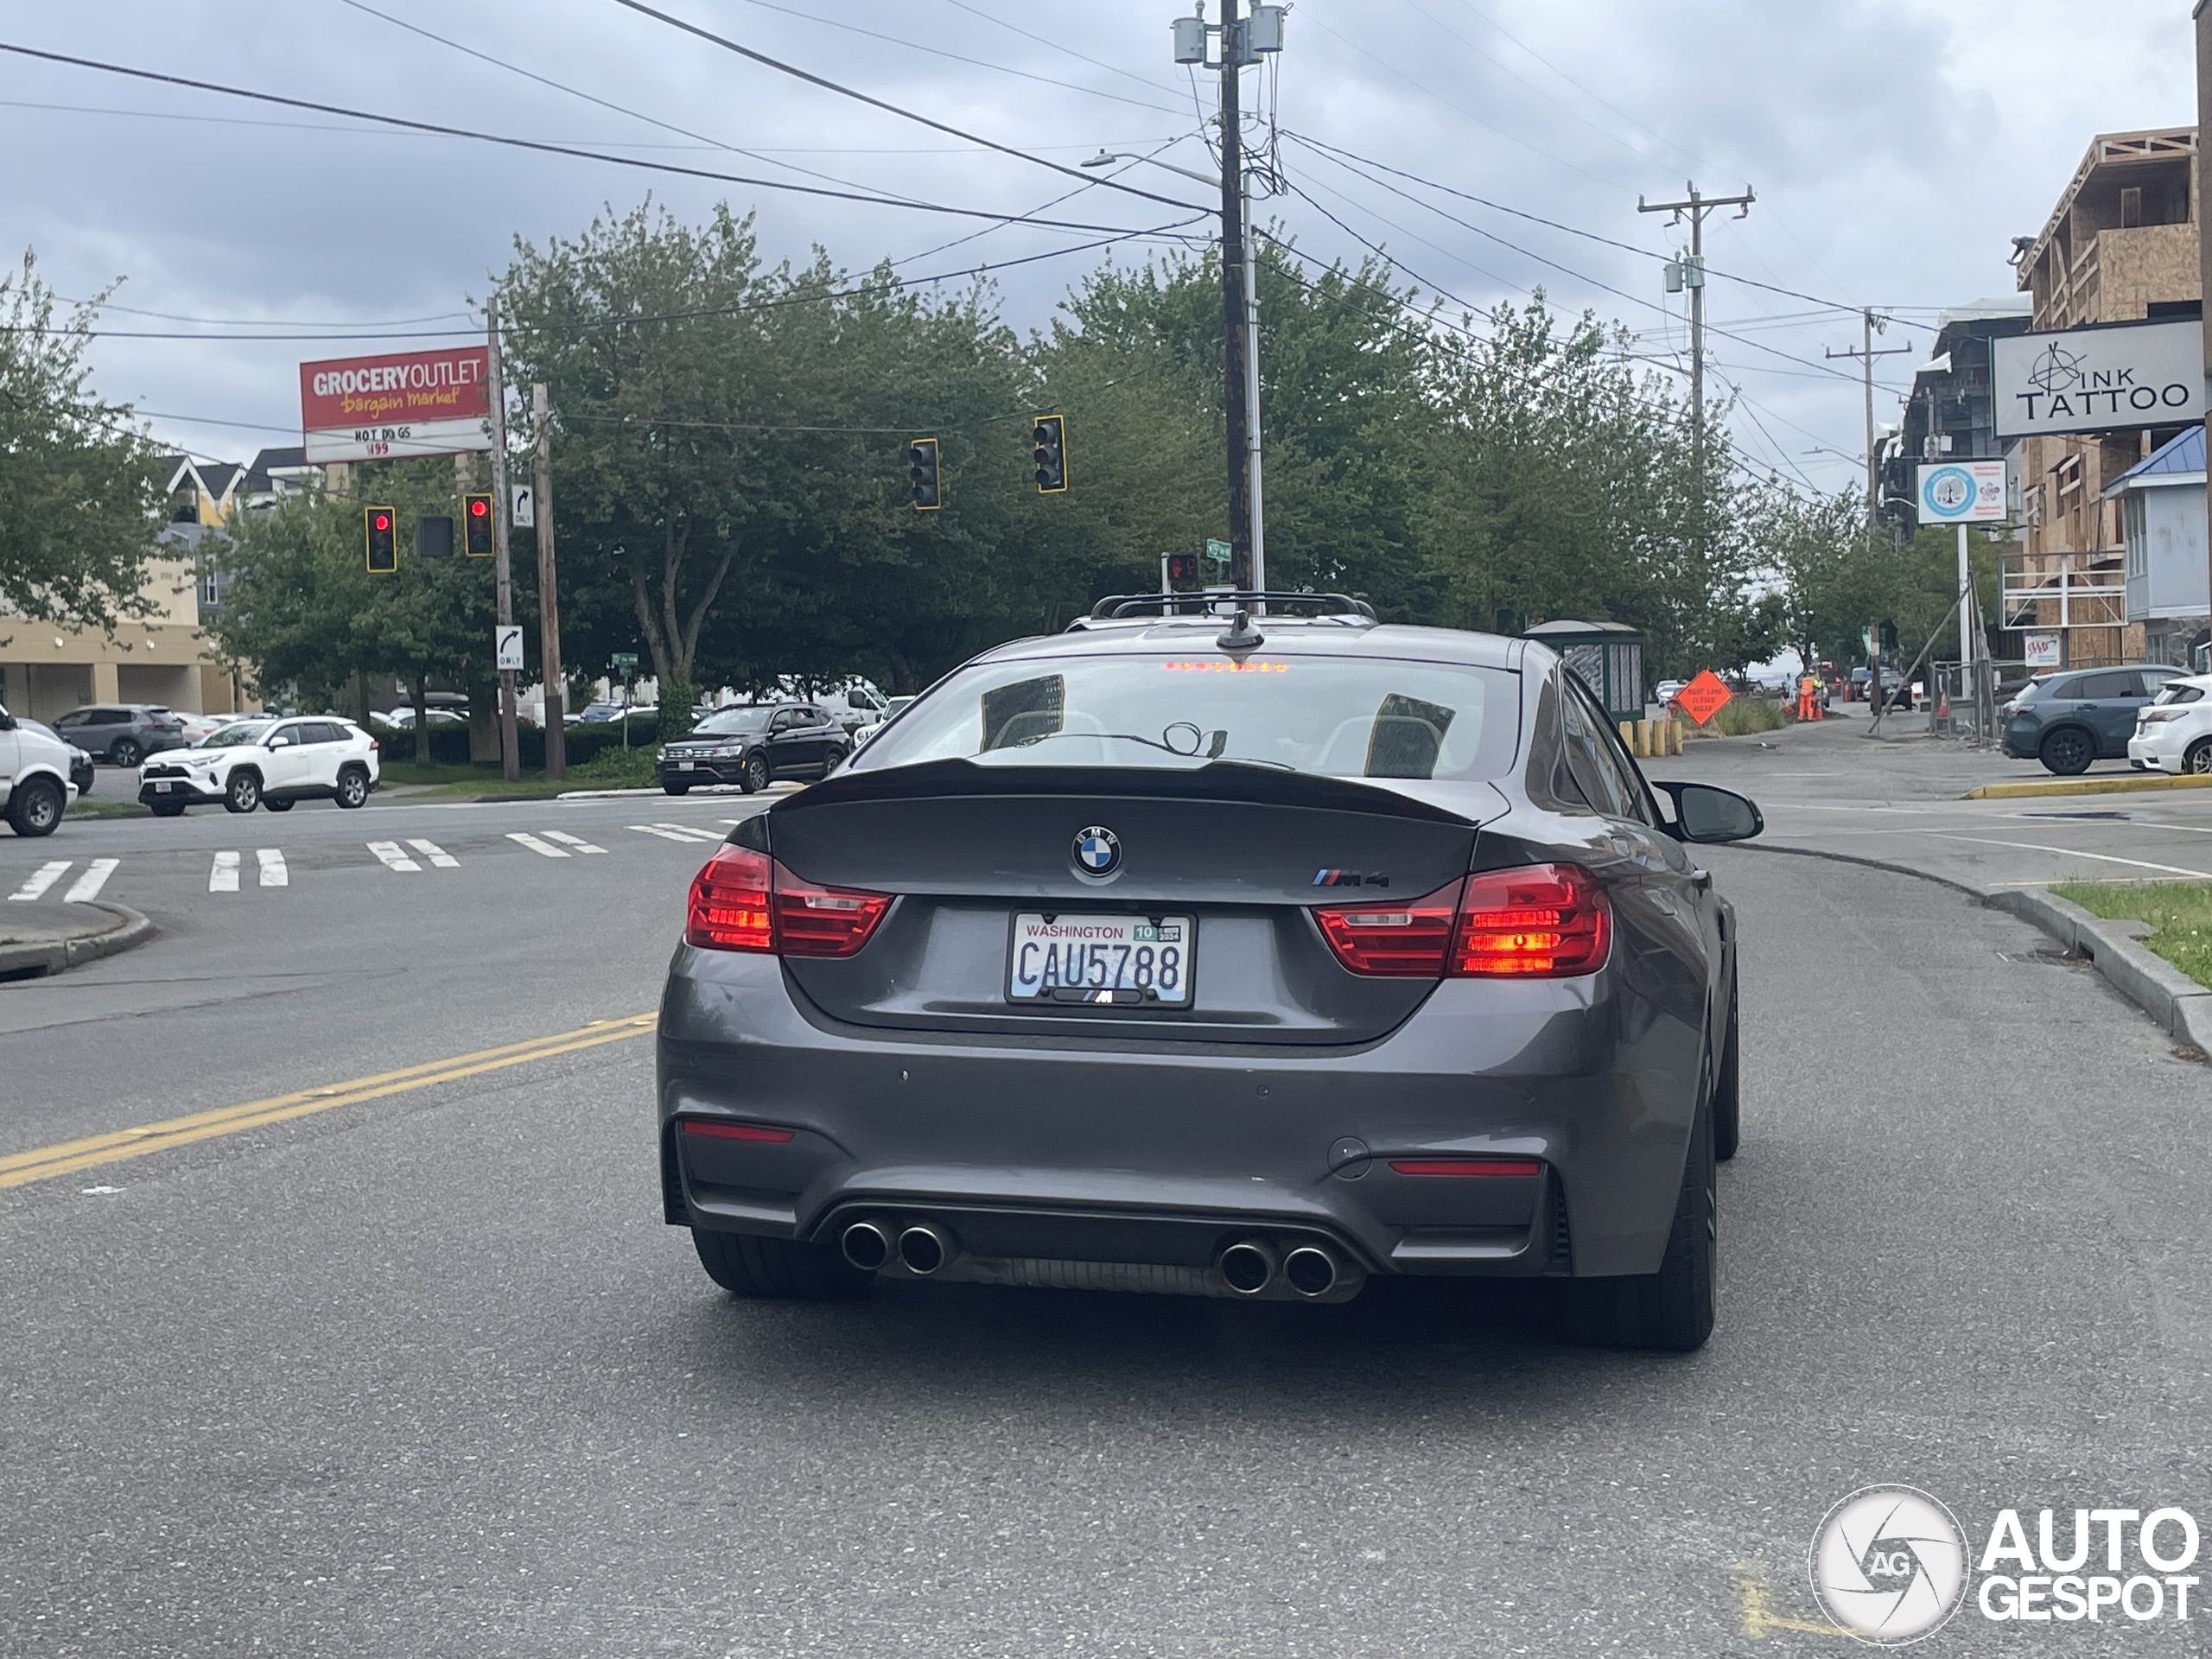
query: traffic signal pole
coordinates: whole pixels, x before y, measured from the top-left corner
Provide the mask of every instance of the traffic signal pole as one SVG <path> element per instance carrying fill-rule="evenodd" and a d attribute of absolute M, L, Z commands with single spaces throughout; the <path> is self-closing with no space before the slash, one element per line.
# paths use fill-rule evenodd
<path fill-rule="evenodd" d="M 543 699 L 544 766 L 548 779 L 565 779 L 565 704 L 560 645 L 550 457 L 550 411 L 547 387 L 533 383 L 531 397 L 534 448 L 534 518 L 536 526 Z"/>
<path fill-rule="evenodd" d="M 486 303 L 488 400 L 490 407 L 496 620 L 501 628 L 512 625 L 512 601 L 510 556 L 510 505 L 502 353 L 498 302 L 495 296 Z M 520 780 L 515 671 L 502 670 L 499 671 L 503 778 L 509 782 Z"/>
<path fill-rule="evenodd" d="M 1231 584 L 1243 591 L 1254 588 L 1250 435 L 1248 410 L 1248 321 L 1245 302 L 1246 265 L 1239 74 L 1244 57 L 1238 0 L 1223 0 L 1220 39 L 1221 257 L 1224 336 L 1224 401 Z"/>

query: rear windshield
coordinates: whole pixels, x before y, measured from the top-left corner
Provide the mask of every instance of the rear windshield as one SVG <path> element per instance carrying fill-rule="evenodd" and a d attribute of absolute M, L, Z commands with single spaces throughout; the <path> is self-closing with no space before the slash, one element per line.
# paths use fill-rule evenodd
<path fill-rule="evenodd" d="M 1202 657 L 1121 656 L 993 664 L 961 671 L 931 690 L 855 757 L 855 767 L 871 769 L 963 757 L 991 766 L 1081 766 L 1185 769 L 1227 760 L 1344 778 L 1488 779 L 1510 768 L 1518 744 L 1518 676 L 1508 671 L 1389 658 L 1255 655 L 1241 663 L 1211 653 Z"/>

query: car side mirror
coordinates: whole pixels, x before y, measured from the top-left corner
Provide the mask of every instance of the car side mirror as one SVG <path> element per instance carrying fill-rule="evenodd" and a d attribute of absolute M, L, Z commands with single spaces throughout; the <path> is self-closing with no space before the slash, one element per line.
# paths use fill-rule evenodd
<path fill-rule="evenodd" d="M 1669 794 L 1674 804 L 1675 823 L 1669 828 L 1677 839 L 1692 843 L 1723 843 L 1751 839 L 1763 833 L 1764 819 L 1754 803 L 1740 794 L 1709 785 L 1682 782 L 1655 782 L 1652 786 Z"/>
<path fill-rule="evenodd" d="M 11 731 L 17 729 L 17 722 L 15 717 L 3 709 L 0 709 L 0 732 Z"/>

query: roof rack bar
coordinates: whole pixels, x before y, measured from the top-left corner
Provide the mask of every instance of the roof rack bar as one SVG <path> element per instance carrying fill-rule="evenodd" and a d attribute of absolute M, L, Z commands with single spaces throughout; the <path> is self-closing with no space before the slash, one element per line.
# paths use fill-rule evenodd
<path fill-rule="evenodd" d="M 1161 615 L 1187 613 L 1203 615 L 1217 604 L 1247 607 L 1255 604 L 1307 606 L 1316 607 L 1320 614 L 1356 616 L 1375 620 L 1377 615 L 1369 602 L 1339 594 L 1273 590 L 1214 590 L 1197 593 L 1168 593 L 1110 596 L 1097 602 L 1089 614 L 1090 620 L 1113 620 L 1155 608 Z"/>

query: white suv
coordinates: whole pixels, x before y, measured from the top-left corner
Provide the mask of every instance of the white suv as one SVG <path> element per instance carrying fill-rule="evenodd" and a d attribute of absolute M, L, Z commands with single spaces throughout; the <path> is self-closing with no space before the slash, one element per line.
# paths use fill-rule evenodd
<path fill-rule="evenodd" d="M 219 728 L 190 747 L 163 752 L 149 759 L 140 771 L 139 800 L 159 817 L 178 817 L 189 804 L 220 802 L 230 812 L 247 814 L 261 804 L 282 812 L 302 798 L 334 798 L 342 809 L 363 806 L 381 776 L 377 742 L 357 727 L 334 717 L 245 720 Z"/>
<path fill-rule="evenodd" d="M 79 792 L 71 780 L 71 747 L 58 739 L 20 723 L 0 706 L 0 811 L 19 836 L 37 837 L 51 834 L 59 826 L 67 808 Z"/>
<path fill-rule="evenodd" d="M 2135 766 L 2173 773 L 2212 774 L 2212 675 L 2169 679 L 2151 704 L 2138 710 L 2136 728 L 2127 745 L 2128 759 Z"/>

